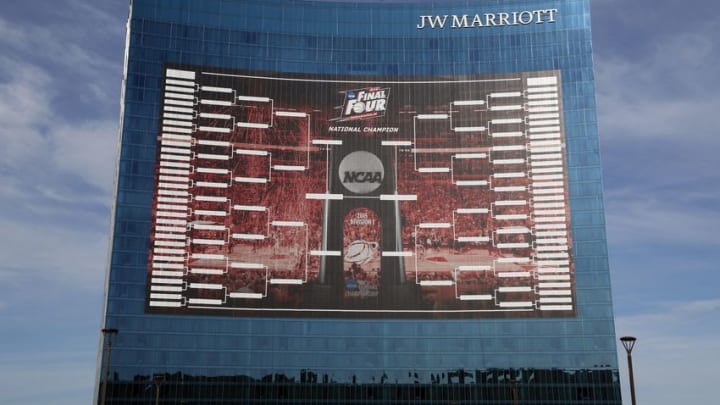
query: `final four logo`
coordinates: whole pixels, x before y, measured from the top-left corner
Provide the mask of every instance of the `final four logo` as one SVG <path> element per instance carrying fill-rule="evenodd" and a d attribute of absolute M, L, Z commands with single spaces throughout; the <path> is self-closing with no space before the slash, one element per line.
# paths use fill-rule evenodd
<path fill-rule="evenodd" d="M 337 121 L 344 121 L 368 119 L 384 116 L 387 108 L 389 93 L 390 88 L 370 87 L 365 88 L 345 91 L 345 98 L 340 117 L 336 118 Z"/>

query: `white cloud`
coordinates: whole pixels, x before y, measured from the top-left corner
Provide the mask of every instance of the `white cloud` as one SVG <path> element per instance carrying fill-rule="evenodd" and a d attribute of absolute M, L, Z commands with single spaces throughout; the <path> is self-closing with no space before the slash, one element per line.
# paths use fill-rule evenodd
<path fill-rule="evenodd" d="M 16 222 L 6 219 L 0 218 L 0 228 L 5 236 L 0 252 L 0 262 L 4 263 L 0 270 L 0 282 L 8 284 L 18 279 L 38 279 L 46 281 L 57 280 L 57 285 L 70 286 L 74 289 L 99 289 L 103 281 L 108 241 L 106 229 L 93 229 L 89 225 L 74 226 L 70 223 L 65 226 L 52 223 L 20 221 Z M 82 220 L 82 213 L 76 213 L 78 222 Z"/>
<path fill-rule="evenodd" d="M 83 48 L 77 43 L 62 40 L 62 32 L 54 33 L 49 28 L 9 22 L 0 18 L 0 45 L 8 49 L 0 58 L 0 118 L 3 123 L 0 129 L 0 181 L 3 198 L 0 202 L 0 228 L 3 232 L 0 254 L 3 264 L 0 270 L 0 278 L 6 281 L 24 277 L 35 277 L 47 280 L 57 279 L 84 288 L 99 288 L 104 272 L 107 247 L 107 227 L 117 149 L 117 115 L 104 115 L 96 110 L 80 111 L 85 107 L 73 106 L 77 101 L 74 95 L 61 90 L 76 87 L 72 76 L 58 80 L 58 66 L 70 67 L 75 60 L 86 66 L 78 70 L 86 85 L 101 86 L 105 95 L 110 94 L 104 70 L 111 61 Z M 38 57 L 27 55 L 32 51 L 38 51 Z M 97 102 L 107 103 L 107 98 L 100 98 Z M 119 77 L 112 87 L 119 87 Z M 69 117 L 68 108 L 76 110 Z M 96 64 L 82 62 L 94 59 Z M 80 97 L 96 97 L 88 93 Z M 53 34 L 61 37 L 54 41 Z"/>
<path fill-rule="evenodd" d="M 40 24 L 25 23 L 21 24 L 0 17 L 0 43 L 15 53 L 26 55 L 34 60 L 44 60 L 58 66 L 70 67 L 83 74 L 98 74 L 107 69 L 117 71 L 119 67 L 114 60 L 108 58 L 101 53 L 107 45 L 102 39 L 118 41 L 122 39 L 120 30 L 124 31 L 123 26 L 113 24 L 112 31 L 108 32 L 108 25 L 102 25 L 102 19 L 94 24 L 84 25 L 69 23 L 64 19 L 49 19 Z M 95 10 L 90 6 L 85 6 L 83 10 L 75 11 L 79 13 L 89 10 Z M 91 30 L 95 40 L 87 41 Z M 92 17 L 87 20 L 93 22 Z"/>
<path fill-rule="evenodd" d="M 717 158 L 720 142 L 717 133 L 720 96 L 718 92 L 717 66 L 720 61 L 720 48 L 715 38 L 720 36 L 720 19 L 716 10 L 707 11 L 702 8 L 717 8 L 717 3 L 703 2 L 684 8 L 668 1 L 627 3 L 616 0 L 593 1 L 596 77 L 599 121 L 605 173 L 608 231 L 613 267 L 614 293 L 625 306 L 617 308 L 617 336 L 634 335 L 639 339 L 633 353 L 638 402 L 659 405 L 717 402 L 713 390 L 720 351 L 720 300 L 712 286 L 717 284 L 717 274 L 707 272 L 713 265 L 706 261 L 720 248 L 716 230 L 720 228 L 720 169 Z M 629 403 L 625 352 L 619 345 L 619 358 L 625 403 Z M 706 300 L 683 301 L 683 297 L 693 297 L 714 297 Z"/>
<path fill-rule="evenodd" d="M 100 33 L 103 37 L 116 38 L 123 38 L 125 33 L 124 25 L 121 23 L 123 18 L 127 17 L 129 6 L 129 2 L 120 2 L 108 4 L 92 2 L 85 0 L 67 0 L 67 6 L 62 9 L 64 17 L 71 20 L 76 19 L 78 15 L 82 15 L 84 20 L 92 26 L 103 29 Z M 76 28 L 76 32 L 82 36 L 87 35 L 86 26 L 83 25 Z"/>
<path fill-rule="evenodd" d="M 704 200 L 720 201 L 720 190 L 709 190 L 705 193 L 690 193 L 667 191 L 649 190 L 641 185 L 613 189 L 606 193 L 607 207 L 607 221 L 613 245 L 637 246 L 657 243 L 662 243 L 674 246 L 703 246 L 720 248 L 720 240 L 717 236 L 717 229 L 720 229 L 720 218 L 718 205 L 705 207 L 700 203 Z"/>
<path fill-rule="evenodd" d="M 671 28 L 677 32 L 657 31 L 653 37 L 643 37 L 641 50 L 629 55 L 624 46 L 600 50 L 596 58 L 599 120 L 605 167 L 607 214 L 611 244 L 637 247 L 660 243 L 687 246 L 718 247 L 715 231 L 720 225 L 720 169 L 717 158 L 720 142 L 717 132 L 720 95 L 717 90 L 717 65 L 720 61 L 720 48 L 714 38 L 720 36 L 720 19 L 715 17 L 698 24 L 678 24 Z M 622 8 L 631 17 L 639 15 L 635 7 L 629 11 Z"/>
<path fill-rule="evenodd" d="M 118 30 L 123 30 L 123 25 L 109 22 L 107 13 L 96 7 L 76 1 L 68 5 L 66 1 L 51 10 L 45 10 L 27 21 L 21 22 L 0 16 L 0 48 L 5 56 L 23 63 L 15 72 L 25 72 L 28 66 L 35 72 L 45 73 L 45 83 L 34 83 L 34 88 L 39 88 L 54 110 L 75 119 L 87 120 L 86 111 L 92 111 L 95 116 L 113 114 L 112 118 L 116 118 L 121 77 L 123 36 Z M 87 19 L 81 24 L 77 23 L 78 16 Z M 111 54 L 107 51 L 111 49 L 116 51 Z"/>
<path fill-rule="evenodd" d="M 107 113 L 99 115 L 97 109 L 91 109 L 92 114 L 81 112 L 90 104 L 97 106 L 116 105 L 120 79 L 110 82 L 111 72 L 120 72 L 119 60 L 110 59 L 87 47 L 87 33 L 73 33 L 71 28 L 58 30 L 52 24 L 44 25 L 23 24 L 8 21 L 0 17 L 0 46 L 7 48 L 0 60 L 0 93 L 8 96 L 0 98 L 0 119 L 3 123 L 0 133 L 0 141 L 4 146 L 0 151 L 0 166 L 12 174 L 40 180 L 52 178 L 51 183 L 58 182 L 57 173 L 66 176 L 68 182 L 78 181 L 88 183 L 108 194 L 112 187 L 112 169 L 116 152 L 117 126 L 117 109 L 112 109 L 112 116 Z M 102 11 L 77 2 L 73 8 L 80 8 L 95 15 L 101 15 Z M 62 74 L 62 80 L 58 80 L 57 74 Z M 75 106 L 72 116 L 67 115 Z"/>
<path fill-rule="evenodd" d="M 37 157 L 37 153 L 44 142 L 42 132 L 51 115 L 50 103 L 47 98 L 48 94 L 49 77 L 43 70 L 31 65 L 14 60 L 7 57 L 0 56 L 0 74 L 2 78 L 0 84 L 0 94 L 4 95 L 0 100 L 0 120 L 3 124 L 0 130 L 0 141 L 4 145 L 0 150 L 0 163 L 4 168 L 15 167 L 22 161 Z"/>
<path fill-rule="evenodd" d="M 0 130 L 0 142 L 4 145 L 0 150 L 0 177 L 6 177 L 5 186 L 7 194 L 31 198 L 33 203 L 37 203 L 38 190 L 42 190 L 41 194 L 53 190 L 60 190 L 77 185 L 91 185 L 101 193 L 105 204 L 109 204 L 109 197 L 113 182 L 112 177 L 116 153 L 117 121 L 111 118 L 99 119 L 88 118 L 82 121 L 69 121 L 56 110 L 56 104 L 52 101 L 55 94 L 48 72 L 37 66 L 0 56 L 0 73 L 4 78 L 4 82 L 0 83 L 0 93 L 10 95 L 0 99 L 0 120 L 4 123 Z"/>
<path fill-rule="evenodd" d="M 116 141 L 118 131 L 116 122 L 109 120 L 83 123 L 79 126 L 63 125 L 52 130 L 52 148 L 50 155 L 54 166 L 60 168 L 70 175 L 80 177 L 102 190 L 109 196 L 112 188 L 115 162 L 117 153 Z"/>
<path fill-rule="evenodd" d="M 84 398 L 83 403 L 90 403 L 92 399 L 95 374 L 95 363 L 91 352 L 73 353 L 66 352 L 59 354 L 54 351 L 49 352 L 31 353 L 25 352 L 18 356 L 2 356 L 0 363 L 0 402 L 6 405 L 43 405 L 51 403 L 77 403 L 79 398 Z"/>
<path fill-rule="evenodd" d="M 658 36 L 645 54 L 640 54 L 630 59 L 625 55 L 608 52 L 596 58 L 599 108 L 601 133 L 606 141 L 621 141 L 629 137 L 646 137 L 655 138 L 672 137 L 689 142 L 706 141 L 717 141 L 713 134 L 717 124 L 716 112 L 720 106 L 720 95 L 712 84 L 717 82 L 716 66 L 720 59 L 719 47 L 713 39 L 720 36 L 719 24 L 708 24 L 694 27 L 694 31 L 683 32 L 672 35 Z"/>
<path fill-rule="evenodd" d="M 700 137 L 711 135 L 698 129 L 712 130 L 717 122 L 715 112 L 720 105 L 720 96 L 717 92 L 717 64 L 720 60 L 720 46 L 715 39 L 720 36 L 720 17 L 715 13 L 705 16 L 696 24 L 674 24 L 661 31 L 645 24 L 643 29 L 652 30 L 653 35 L 629 37 L 627 46 L 608 46 L 596 49 L 597 87 L 602 132 L 607 137 L 647 136 L 656 138 L 662 136 Z M 605 11 L 611 9 L 628 18 L 636 26 L 638 18 L 660 20 L 667 18 L 666 14 L 640 5 L 634 8 L 613 5 Z"/>
<path fill-rule="evenodd" d="M 709 329 L 720 335 L 720 298 L 689 301 L 671 301 L 659 302 L 653 306 L 653 311 L 619 317 L 615 320 L 617 327 L 620 332 L 624 331 L 630 334 L 632 329 L 640 329 L 646 334 L 651 342 L 658 336 L 682 338 L 687 338 L 690 331 L 697 337 L 698 328 L 688 329 L 682 326 L 702 323 L 702 329 Z"/>

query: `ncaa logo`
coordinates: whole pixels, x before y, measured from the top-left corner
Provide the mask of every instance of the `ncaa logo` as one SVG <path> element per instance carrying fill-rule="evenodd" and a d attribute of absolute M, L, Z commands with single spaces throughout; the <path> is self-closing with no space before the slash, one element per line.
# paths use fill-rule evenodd
<path fill-rule="evenodd" d="M 377 190 L 382 184 L 384 176 L 384 167 L 381 160 L 375 155 L 366 151 L 355 151 L 345 156 L 339 165 L 339 177 L 341 182 L 346 189 L 357 194 L 366 194 Z"/>

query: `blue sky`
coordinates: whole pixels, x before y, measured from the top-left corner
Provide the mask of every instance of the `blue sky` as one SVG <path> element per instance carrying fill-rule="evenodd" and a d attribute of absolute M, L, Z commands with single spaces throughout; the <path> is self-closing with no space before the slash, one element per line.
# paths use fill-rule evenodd
<path fill-rule="evenodd" d="M 74 404 L 91 402 L 95 372 L 116 152 L 126 9 L 126 1 L 56 0 L 4 0 L 0 20 L 0 230 L 0 404 Z M 713 402 L 720 351 L 720 239 L 717 235 L 720 228 L 720 76 L 716 68 L 720 60 L 720 6 L 707 0 L 695 0 L 690 7 L 671 0 L 592 0 L 595 62 L 611 268 L 618 337 L 629 333 L 640 338 L 634 353 L 638 401 L 657 405 Z M 624 352 L 619 353 L 623 383 L 626 379 Z"/>

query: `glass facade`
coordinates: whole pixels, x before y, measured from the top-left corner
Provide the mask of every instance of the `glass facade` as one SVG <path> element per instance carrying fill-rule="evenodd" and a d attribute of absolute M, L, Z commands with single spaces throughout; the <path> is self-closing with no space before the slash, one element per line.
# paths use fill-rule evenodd
<path fill-rule="evenodd" d="M 108 267 L 104 327 L 117 328 L 108 357 L 108 339 L 103 340 L 98 372 L 98 402 L 121 404 L 279 403 L 426 403 L 621 404 L 606 241 L 596 114 L 588 0 L 368 1 L 133 0 L 130 7 L 116 199 L 113 215 L 112 251 Z M 511 268 L 512 275 L 499 277 L 532 279 L 527 294 L 503 306 L 497 295 L 491 297 L 498 308 L 511 309 L 512 316 L 438 316 L 429 310 L 418 316 L 385 315 L 386 306 L 368 306 L 370 315 L 358 316 L 350 311 L 287 314 L 206 310 L 218 301 L 212 276 L 218 268 L 193 259 L 192 242 L 213 240 L 196 232 L 158 246 L 158 234 L 168 235 L 194 218 L 160 220 L 161 198 L 187 199 L 184 187 L 167 186 L 181 194 L 163 194 L 163 166 L 181 173 L 187 160 L 194 177 L 201 154 L 216 156 L 224 144 L 221 119 L 231 123 L 232 133 L 265 129 L 259 117 L 206 109 L 208 100 L 218 103 L 229 88 L 234 108 L 261 105 L 271 99 L 251 89 L 262 89 L 291 108 L 268 110 L 271 118 L 295 118 L 327 81 L 335 83 L 328 93 L 337 93 L 344 82 L 379 93 L 374 83 L 389 83 L 391 104 L 414 83 L 450 83 L 459 88 L 443 99 L 441 90 L 425 87 L 413 99 L 427 112 L 403 102 L 411 124 L 457 114 L 469 106 L 507 114 L 518 105 L 519 126 L 501 130 L 496 124 L 513 123 L 516 115 L 483 116 L 484 124 L 455 125 L 453 134 L 478 131 L 478 150 L 457 152 L 452 159 L 484 159 L 516 145 L 500 137 L 521 133 L 529 181 L 548 175 L 565 203 L 530 192 L 540 185 L 527 186 L 528 200 L 544 202 L 534 207 L 533 236 L 526 247 L 535 266 Z M 559 170 L 533 164 L 534 152 L 556 142 L 539 125 L 553 114 L 561 119 L 557 132 L 562 144 L 560 160 Z M 563 241 L 572 258 L 565 272 L 557 259 L 541 264 L 543 255 L 563 249 L 537 249 L 542 232 Z M 451 283 L 459 299 L 460 273 L 450 273 L 449 278 L 417 281 L 424 299 Z M 249 299 L 266 297 L 262 291 L 250 288 L 225 295 L 237 307 L 250 308 Z M 420 145 L 417 131 L 396 153 L 418 164 Z M 232 155 L 264 156 L 249 137 L 242 148 L 235 137 Z M 483 81 L 510 80 L 524 85 L 483 84 L 476 98 L 455 96 Z M 419 242 L 410 243 L 398 235 L 397 255 L 419 256 Z M 322 157 L 335 138 L 318 136 L 306 148 Z M 558 227 L 538 227 L 540 210 L 564 217 Z M 330 244 L 300 248 L 307 255 L 333 256 Z M 240 190 L 250 190 L 265 174 L 245 178 L 234 173 L 233 181 L 247 184 Z M 252 260 L 225 258 L 229 268 L 249 270 Z M 254 239 L 255 233 L 233 230 L 225 239 Z M 487 294 L 468 289 L 464 301 L 484 300 Z M 513 223 L 510 227 L 495 226 L 491 242 L 499 248 L 496 232 L 523 227 Z M 229 194 L 203 194 L 207 203 L 233 197 Z M 195 228 L 211 232 L 213 223 L 195 219 Z M 514 256 L 487 250 L 495 263 Z M 324 102 L 323 109 L 342 104 L 347 95 Z M 269 170 L 292 172 L 297 165 L 274 165 Z M 284 102 L 292 91 L 303 94 L 298 103 Z M 276 284 L 293 284 L 292 277 L 275 275 Z M 517 283 L 495 288 L 518 295 Z M 171 256 L 177 246 L 186 260 L 178 264 Z M 519 103 L 495 103 L 501 97 L 520 97 Z M 418 228 L 442 227 L 438 222 L 419 222 Z M 401 179 L 389 195 L 405 193 Z M 443 250 L 429 243 L 421 248 L 427 260 L 430 249 Z M 168 280 L 176 269 L 185 274 L 177 282 Z M 383 124 L 404 131 L 402 120 Z M 456 270 L 478 271 L 481 266 L 455 266 Z M 194 271 L 205 276 L 203 282 L 188 276 Z M 496 180 L 490 187 L 516 187 Z M 293 226 L 294 221 L 274 221 L 277 226 Z M 270 289 L 272 274 L 260 275 Z M 539 96 L 544 90 L 555 94 L 556 99 Z M 435 166 L 425 171 L 437 176 L 441 168 Z M 240 209 L 260 211 L 248 202 Z M 180 150 L 188 141 L 186 161 Z M 334 228 L 324 222 L 323 235 Z M 427 144 L 425 158 L 435 145 Z M 312 84 L 292 87 L 288 82 Z M 209 144 L 210 152 L 196 148 Z M 208 290 L 190 294 L 192 288 Z"/>

